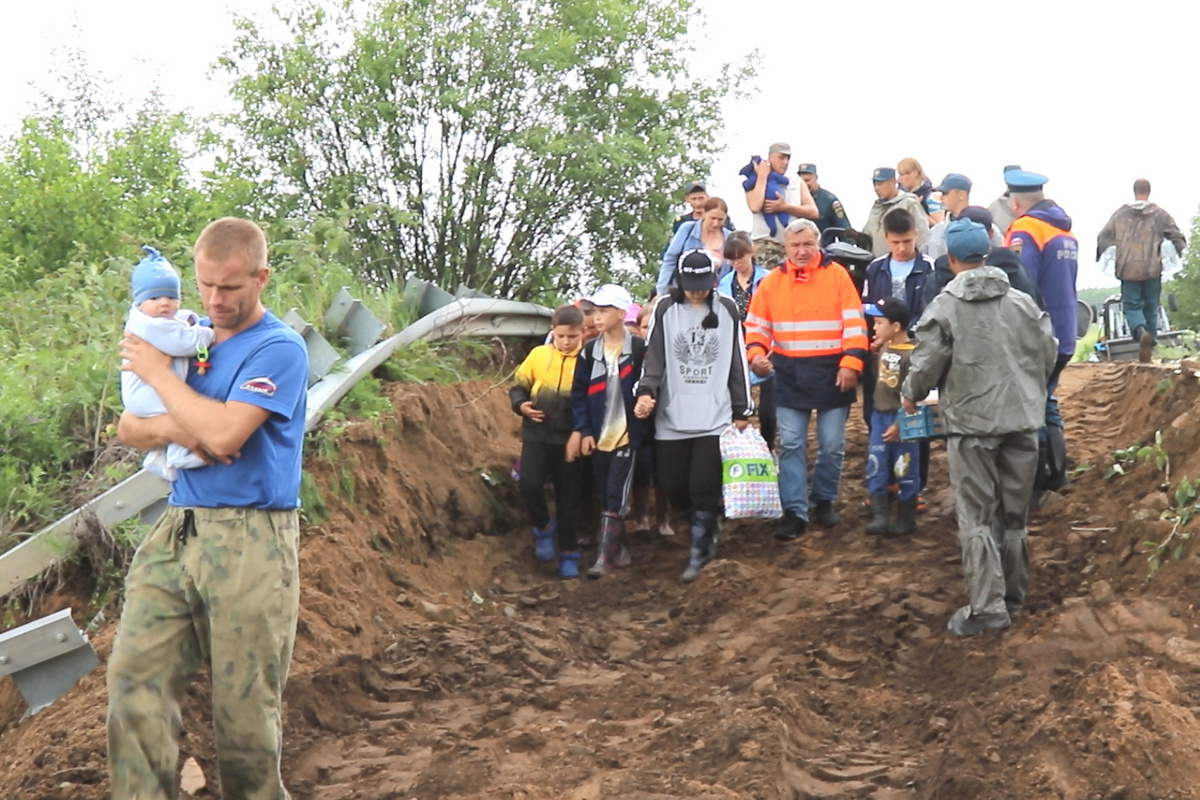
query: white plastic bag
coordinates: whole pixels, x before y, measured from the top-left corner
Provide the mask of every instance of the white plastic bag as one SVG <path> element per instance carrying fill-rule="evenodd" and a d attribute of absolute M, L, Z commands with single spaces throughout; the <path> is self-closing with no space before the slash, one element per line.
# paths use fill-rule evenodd
<path fill-rule="evenodd" d="M 1161 244 L 1160 248 L 1160 252 L 1162 267 L 1161 278 L 1165 281 L 1183 269 L 1183 265 L 1182 260 L 1172 241 L 1168 239 L 1164 239 Z"/>
<path fill-rule="evenodd" d="M 1105 249 L 1101 255 L 1098 264 L 1100 269 L 1105 275 L 1116 278 L 1116 247 L 1113 245 Z"/>
<path fill-rule="evenodd" d="M 777 519 L 784 516 L 779 493 L 777 464 L 765 441 L 757 429 L 749 426 L 742 432 L 732 425 L 719 437 L 723 471 L 722 483 L 725 516 L 730 519 L 753 518 Z"/>

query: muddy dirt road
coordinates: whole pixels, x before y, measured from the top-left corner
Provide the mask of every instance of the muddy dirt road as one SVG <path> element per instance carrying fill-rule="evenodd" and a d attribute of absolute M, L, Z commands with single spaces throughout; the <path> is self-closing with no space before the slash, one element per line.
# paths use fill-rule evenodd
<path fill-rule="evenodd" d="M 1060 388 L 1077 479 L 1032 520 L 1034 566 L 1028 612 L 1009 629 L 960 642 L 944 632 L 946 618 L 964 599 L 944 456 L 935 445 L 927 513 L 916 538 L 894 542 L 863 536 L 861 467 L 866 447 L 860 421 L 852 422 L 839 526 L 785 546 L 772 540 L 770 523 L 727 524 L 718 559 L 690 586 L 677 580 L 687 560 L 684 535 L 634 537 L 634 567 L 600 581 L 561 582 L 533 562 L 514 488 L 504 477 L 518 450 L 517 422 L 500 390 L 479 399 L 486 386 L 390 387 L 398 415 L 382 425 L 350 424 L 327 456 L 313 455 L 308 468 L 325 489 L 327 517 L 307 527 L 302 545 L 303 597 L 296 657 L 287 692 L 285 773 L 295 798 L 329 800 L 412 798 L 596 799 L 975 798 L 1102 800 L 1200 797 L 1200 638 L 1195 607 L 1200 565 L 1186 525 L 1161 519 L 1182 477 L 1200 475 L 1200 381 L 1168 365 L 1072 365 Z M 94 800 L 106 797 L 103 676 L 99 670 L 53 707 L 19 725 L 20 703 L 11 685 L 0 682 L 0 798 Z M 189 696 L 183 752 L 216 780 L 203 680 Z M 1114 450 L 1152 441 L 1161 430 L 1172 477 L 1143 461 L 1106 480 Z M 1149 581 L 1144 542 L 1165 539 L 1184 546 Z M 86 601 L 89 588 L 82 583 L 39 604 L 38 614 Z M 114 633 L 111 621 L 94 638 L 105 657 Z"/>

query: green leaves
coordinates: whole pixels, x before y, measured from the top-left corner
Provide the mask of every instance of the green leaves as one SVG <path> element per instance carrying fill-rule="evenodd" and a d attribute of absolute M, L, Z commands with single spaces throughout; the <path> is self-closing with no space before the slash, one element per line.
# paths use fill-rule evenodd
<path fill-rule="evenodd" d="M 703 174 L 716 148 L 722 101 L 746 75 L 729 71 L 703 85 L 686 73 L 693 54 L 685 36 L 695 15 L 686 2 L 617 0 L 385 0 L 373 3 L 313 4 L 281 17 L 288 36 L 274 40 L 248 23 L 220 64 L 235 77 L 233 94 L 242 108 L 229 120 L 259 168 L 272 203 L 307 217 L 345 208 L 354 252 L 353 269 L 368 281 L 383 284 L 409 275 L 521 298 L 552 296 L 610 277 L 637 281 L 641 266 L 654 263 L 667 237 L 670 209 L 684 175 Z"/>

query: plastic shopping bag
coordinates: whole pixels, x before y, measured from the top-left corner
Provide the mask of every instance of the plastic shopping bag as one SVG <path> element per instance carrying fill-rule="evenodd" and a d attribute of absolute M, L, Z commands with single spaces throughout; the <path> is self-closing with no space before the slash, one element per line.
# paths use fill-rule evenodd
<path fill-rule="evenodd" d="M 1181 257 L 1172 241 L 1164 238 L 1160 246 L 1160 254 L 1162 266 L 1161 279 L 1165 281 L 1173 277 L 1183 269 L 1183 263 Z"/>
<path fill-rule="evenodd" d="M 777 519 L 783 515 L 779 492 L 777 464 L 765 441 L 757 429 L 748 426 L 743 432 L 732 425 L 720 435 L 720 448 L 723 470 L 723 497 L 726 517 L 730 519 L 753 518 Z"/>

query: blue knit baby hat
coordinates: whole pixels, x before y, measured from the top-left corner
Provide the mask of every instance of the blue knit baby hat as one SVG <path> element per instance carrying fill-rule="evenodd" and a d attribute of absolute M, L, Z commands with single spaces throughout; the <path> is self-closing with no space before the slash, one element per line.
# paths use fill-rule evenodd
<path fill-rule="evenodd" d="M 179 276 L 172 264 L 153 247 L 143 245 L 142 249 L 146 255 L 133 269 L 132 278 L 133 301 L 136 306 L 147 300 L 164 296 L 179 299 L 181 285 Z"/>

